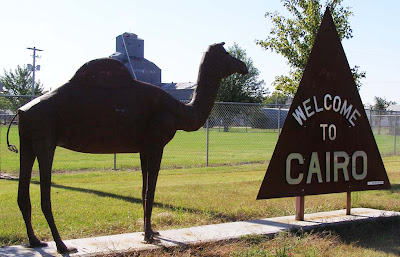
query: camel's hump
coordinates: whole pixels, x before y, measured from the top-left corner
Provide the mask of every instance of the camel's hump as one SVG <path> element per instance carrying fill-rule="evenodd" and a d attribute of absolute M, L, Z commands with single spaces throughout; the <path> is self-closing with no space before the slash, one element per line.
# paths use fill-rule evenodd
<path fill-rule="evenodd" d="M 93 60 L 86 63 L 77 71 L 70 81 L 74 84 L 81 86 L 94 87 L 109 88 L 122 87 L 130 84 L 133 79 L 130 73 L 124 65 L 119 61 L 114 59 L 108 58 L 102 58 Z"/>

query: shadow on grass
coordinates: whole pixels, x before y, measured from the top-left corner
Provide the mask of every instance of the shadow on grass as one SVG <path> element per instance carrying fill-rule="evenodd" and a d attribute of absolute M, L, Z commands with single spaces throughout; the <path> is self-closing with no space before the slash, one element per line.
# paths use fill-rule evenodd
<path fill-rule="evenodd" d="M 313 232 L 324 231 L 329 231 L 338 236 L 343 243 L 351 245 L 355 245 L 367 249 L 372 249 L 383 252 L 387 254 L 392 254 L 400 256 L 400 217 L 381 217 L 381 218 L 362 220 L 363 221 L 355 221 L 343 224 L 329 225 L 319 229 L 314 227 Z M 62 185 L 52 183 L 52 187 L 62 189 L 86 193 L 94 194 L 100 197 L 109 197 L 131 203 L 141 204 L 142 200 L 138 198 L 120 195 L 112 193 L 89 189 Z M 155 202 L 153 206 L 174 211 L 181 211 L 204 215 L 204 210 L 189 208 L 162 203 Z M 221 213 L 211 211 L 206 213 L 212 215 L 216 218 L 220 218 L 224 221 L 237 221 L 236 217 L 233 215 L 228 215 Z M 393 192 L 400 190 L 400 184 L 392 184 L 392 188 L 387 191 Z M 11 238 L 0 238 L 0 243 Z M 32 181 L 31 183 L 36 185 L 41 184 L 37 181 Z M 17 182 L 17 179 L 11 179 Z M 14 238 L 11 241 L 18 240 Z"/>
<path fill-rule="evenodd" d="M 400 256 L 400 217 L 382 217 L 375 219 L 371 219 L 360 221 L 356 221 L 339 225 L 333 225 L 323 228 L 324 231 L 328 230 L 339 236 L 344 243 L 349 244 L 353 244 L 368 249 L 372 249 Z M 141 199 L 125 196 L 123 196 L 111 193 L 88 189 L 55 184 L 53 182 L 52 187 L 81 192 L 94 194 L 101 197 L 110 197 L 132 203 L 142 203 Z M 155 202 L 154 206 L 175 211 L 183 211 L 198 214 L 204 214 L 203 210 L 196 209 Z M 207 213 L 228 222 L 237 220 L 234 215 L 228 215 L 212 211 Z M 394 184 L 389 191 L 396 191 L 400 190 L 400 184 Z"/>
<path fill-rule="evenodd" d="M 112 193 L 95 190 L 91 189 L 75 187 L 68 186 L 64 185 L 60 185 L 52 182 L 51 186 L 54 188 L 64 189 L 74 191 L 96 195 L 100 197 L 108 197 L 116 199 L 125 201 L 131 203 L 142 204 L 142 200 L 138 198 L 120 195 Z M 170 204 L 164 203 L 154 202 L 153 206 L 174 211 L 185 212 L 204 215 L 206 211 L 193 208 L 189 208 L 181 206 L 177 206 Z M 207 215 L 211 215 L 215 218 L 220 219 L 225 222 L 237 221 L 237 217 L 234 215 L 229 215 L 222 213 L 211 211 L 207 211 Z M 31 181 L 31 184 L 40 185 L 40 181 Z M 16 178 L 15 181 L 19 181 Z"/>
<path fill-rule="evenodd" d="M 387 190 L 392 191 L 399 191 L 400 189 L 400 184 L 391 184 L 391 188 Z"/>

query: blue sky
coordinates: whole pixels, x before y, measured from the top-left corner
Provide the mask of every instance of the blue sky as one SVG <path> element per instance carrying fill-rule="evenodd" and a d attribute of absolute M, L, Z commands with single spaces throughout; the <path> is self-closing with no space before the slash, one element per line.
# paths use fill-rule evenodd
<path fill-rule="evenodd" d="M 173 0 L 169 1 L 105 0 L 87 1 L 81 0 L 46 0 L 26 1 L 18 0 L 8 1 L 2 0 L 1 7 L 0 24 L 2 35 L 0 54 L 0 71 L 13 69 L 18 65 L 32 63 L 32 51 L 25 49 L 33 46 L 44 50 L 37 61 L 41 66 L 41 71 L 37 72 L 37 78 L 48 88 L 54 89 L 68 81 L 79 67 L 89 60 L 108 56 L 115 52 L 115 38 L 124 32 L 134 33 L 144 40 L 145 58 L 162 68 L 162 82 L 179 82 L 196 81 L 199 63 L 203 53 L 209 44 L 225 41 L 228 48 L 235 42 L 245 50 L 261 73 L 260 78 L 265 80 L 267 86 L 273 91 L 270 85 L 276 76 L 286 74 L 289 69 L 284 58 L 270 51 L 265 51 L 255 44 L 255 40 L 266 38 L 271 28 L 271 22 L 263 16 L 266 11 L 286 13 L 279 0 L 251 0 L 247 1 L 225 0 L 212 0 L 193 1 Z M 360 92 L 364 104 L 371 104 L 375 95 L 400 103 L 399 52 L 400 40 L 399 31 L 400 19 L 398 13 L 400 9 L 400 1 L 390 0 L 377 1 L 367 0 L 345 0 L 343 5 L 352 7 L 354 15 L 350 20 L 354 37 L 349 40 L 344 40 L 343 44 L 350 66 L 358 65 L 367 75 Z"/>

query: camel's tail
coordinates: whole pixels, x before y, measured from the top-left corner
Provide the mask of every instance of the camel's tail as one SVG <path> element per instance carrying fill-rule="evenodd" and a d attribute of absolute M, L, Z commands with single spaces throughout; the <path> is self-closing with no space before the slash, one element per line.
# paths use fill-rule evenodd
<path fill-rule="evenodd" d="M 7 145 L 9 150 L 13 152 L 18 153 L 18 150 L 15 145 L 10 145 L 9 142 L 9 132 L 12 124 L 14 120 L 18 114 L 18 111 L 17 114 L 15 114 L 10 122 L 9 127 L 8 125 L 7 136 Z"/>

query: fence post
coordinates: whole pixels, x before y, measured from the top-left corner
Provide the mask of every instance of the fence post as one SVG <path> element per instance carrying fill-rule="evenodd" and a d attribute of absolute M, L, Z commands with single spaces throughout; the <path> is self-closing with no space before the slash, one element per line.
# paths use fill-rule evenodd
<path fill-rule="evenodd" d="M 373 127 L 372 116 L 372 108 L 368 109 L 370 110 L 369 115 L 369 119 L 370 127 L 372 128 Z"/>
<path fill-rule="evenodd" d="M 280 136 L 280 120 L 281 106 L 279 106 L 278 109 L 278 139 Z"/>
<path fill-rule="evenodd" d="M 396 155 L 396 145 L 397 129 L 397 110 L 395 113 L 394 131 L 394 155 Z"/>
<path fill-rule="evenodd" d="M 1 150 L 1 146 L 0 149 L 0 178 L 1 176 L 1 160 L 2 162 L 1 157 L 2 153 Z M 2 124 L 0 120 L 0 122 L 0 147 L 1 145 L 1 130 Z"/>
<path fill-rule="evenodd" d="M 249 116 L 245 115 L 245 122 L 246 134 L 248 131 L 248 117 Z"/>
<path fill-rule="evenodd" d="M 206 165 L 208 168 L 209 162 L 209 118 L 207 118 L 206 123 Z"/>
<path fill-rule="evenodd" d="M 117 160 L 116 153 L 114 153 L 114 163 L 113 170 L 116 170 L 116 165 L 117 163 L 116 158 Z"/>
<path fill-rule="evenodd" d="M 378 135 L 382 134 L 381 133 L 381 112 L 382 111 L 378 110 Z"/>

